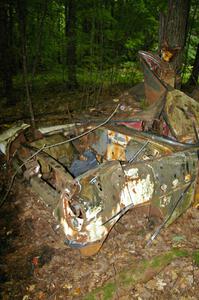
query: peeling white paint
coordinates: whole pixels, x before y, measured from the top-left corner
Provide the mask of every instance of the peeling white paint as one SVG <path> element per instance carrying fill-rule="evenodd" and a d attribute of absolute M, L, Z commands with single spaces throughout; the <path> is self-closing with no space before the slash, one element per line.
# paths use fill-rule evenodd
<path fill-rule="evenodd" d="M 167 190 L 167 185 L 166 184 L 162 184 L 161 187 L 160 187 L 163 192 L 166 192 Z"/>
<path fill-rule="evenodd" d="M 126 206 L 127 206 L 133 203 L 132 199 L 130 195 L 130 193 L 127 186 L 125 186 L 121 192 L 121 197 L 120 195 L 121 201 L 121 203 Z"/>
<path fill-rule="evenodd" d="M 89 242 L 93 242 L 102 239 L 108 232 L 108 231 L 104 225 L 102 225 L 102 221 L 101 217 L 98 218 L 93 220 L 93 222 L 92 222 L 86 226 L 86 230 L 88 231 L 89 238 Z"/>
<path fill-rule="evenodd" d="M 165 196 L 161 198 L 160 199 L 160 207 L 165 207 L 169 204 L 171 200 L 171 196 Z"/>
<path fill-rule="evenodd" d="M 46 134 L 52 133 L 53 134 L 57 132 L 55 131 L 66 130 L 70 130 L 68 129 L 72 130 L 70 129 L 75 128 L 76 124 L 72 123 L 72 124 L 55 125 L 54 126 L 44 127 L 40 127 L 39 130 L 41 133 Z"/>
<path fill-rule="evenodd" d="M 84 221 L 84 219 L 75 217 L 72 219 L 73 225 L 75 228 L 76 229 L 79 231 L 81 231 Z"/>
<path fill-rule="evenodd" d="M 89 221 L 94 218 L 96 218 L 97 214 L 102 210 L 102 207 L 100 206 L 91 208 L 89 207 L 86 212 L 86 220 Z"/>
<path fill-rule="evenodd" d="M 61 223 L 64 229 L 64 232 L 66 236 L 71 236 L 71 238 L 74 234 L 74 231 L 73 230 L 68 224 L 64 218 L 61 218 Z"/>
<path fill-rule="evenodd" d="M 135 205 L 143 203 L 148 201 L 152 198 L 154 190 L 154 184 L 150 179 L 150 175 L 148 174 L 146 178 L 137 180 L 130 181 L 126 184 L 128 184 L 128 189 L 132 199 L 133 199 L 133 203 Z M 126 194 L 127 198 L 125 199 L 126 203 L 130 201 L 130 200 L 127 195 L 127 192 Z M 132 202 L 132 201 L 130 202 L 131 204 Z"/>
<path fill-rule="evenodd" d="M 131 168 L 133 169 L 125 170 L 124 171 L 125 175 L 131 178 L 131 179 L 135 179 L 139 177 L 138 172 L 138 168 Z"/>
<path fill-rule="evenodd" d="M 68 193 L 66 194 L 70 195 L 70 190 L 66 187 L 64 191 L 66 192 L 64 193 Z"/>
<path fill-rule="evenodd" d="M 179 181 L 180 180 L 177 179 L 173 180 L 172 184 L 174 188 L 176 188 L 179 182 Z"/>

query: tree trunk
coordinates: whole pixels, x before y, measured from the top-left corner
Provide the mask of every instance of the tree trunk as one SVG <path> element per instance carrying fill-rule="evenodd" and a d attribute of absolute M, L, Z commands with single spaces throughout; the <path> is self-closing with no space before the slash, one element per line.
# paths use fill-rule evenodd
<path fill-rule="evenodd" d="M 76 66 L 77 62 L 76 51 L 76 33 L 77 27 L 76 29 L 77 24 L 76 7 L 76 0 L 67 0 L 69 1 L 65 1 L 65 22 L 66 28 L 65 33 L 66 31 L 67 45 L 67 54 L 66 56 L 67 60 L 68 76 L 68 86 L 71 90 L 77 87 Z"/>
<path fill-rule="evenodd" d="M 32 102 L 30 94 L 30 89 L 28 80 L 27 61 L 27 54 L 26 47 L 27 49 L 26 32 L 26 17 L 27 13 L 26 4 L 26 0 L 18 0 L 18 8 L 19 26 L 21 38 L 21 44 L 22 56 L 23 68 L 23 72 L 25 88 L 26 92 L 27 102 L 29 109 L 31 119 L 31 123 L 34 128 L 35 128 L 35 122 L 33 108 Z"/>
<path fill-rule="evenodd" d="M 0 47 L 0 77 L 2 81 L 3 85 L 3 96 L 5 96 L 10 104 L 14 104 L 13 95 L 13 83 L 12 79 L 13 75 L 13 71 L 12 46 L 12 9 L 10 1 L 3 0 L 0 4 L 0 26 L 1 30 Z"/>
<path fill-rule="evenodd" d="M 40 57 L 41 47 L 42 38 L 43 30 L 44 25 L 47 12 L 48 6 L 47 0 L 44 0 L 43 13 L 42 11 L 41 19 L 39 21 L 38 32 L 37 36 L 36 45 L 35 57 L 33 62 L 32 75 L 32 81 L 33 81 L 35 76 L 38 63 L 39 57 Z"/>
<path fill-rule="evenodd" d="M 187 83 L 187 86 L 194 87 L 197 85 L 199 74 L 199 43 L 197 47 L 197 48 L 194 62 L 192 70 L 192 72 L 189 79 Z"/>
<path fill-rule="evenodd" d="M 188 21 L 190 6 L 190 0 L 168 0 L 168 8 L 167 17 L 161 14 L 160 19 L 160 49 L 164 56 L 165 53 L 165 60 L 170 61 L 175 71 L 175 86 L 180 89 L 181 83 L 181 74 L 183 62 L 184 57 L 183 57 L 187 34 Z"/>

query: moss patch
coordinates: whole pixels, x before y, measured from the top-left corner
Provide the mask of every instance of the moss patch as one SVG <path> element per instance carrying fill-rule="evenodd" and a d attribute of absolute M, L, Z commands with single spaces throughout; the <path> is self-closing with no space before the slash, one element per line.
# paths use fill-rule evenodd
<path fill-rule="evenodd" d="M 116 275 L 114 279 L 109 280 L 101 287 L 96 289 L 89 294 L 85 295 L 84 300 L 96 300 L 98 299 L 103 300 L 107 300 L 112 299 L 116 292 L 120 291 L 120 288 L 124 289 L 132 288 L 132 286 L 139 282 L 146 282 L 151 279 L 169 264 L 175 259 L 182 257 L 186 257 L 190 255 L 187 250 L 174 248 L 172 250 L 160 255 L 148 260 L 143 260 L 137 263 L 136 262 L 132 263 L 131 267 L 122 271 Z M 195 251 L 193 255 L 194 261 L 199 264 L 199 251 Z"/>

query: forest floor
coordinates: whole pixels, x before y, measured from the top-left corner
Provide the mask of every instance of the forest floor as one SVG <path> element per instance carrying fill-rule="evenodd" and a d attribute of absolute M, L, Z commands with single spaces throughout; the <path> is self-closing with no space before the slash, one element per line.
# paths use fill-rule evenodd
<path fill-rule="evenodd" d="M 180 218 L 167 228 L 164 229 L 150 247 L 146 246 L 148 239 L 157 227 L 158 223 L 156 219 L 149 220 L 148 215 L 132 210 L 122 217 L 110 233 L 99 253 L 92 257 L 82 257 L 78 251 L 70 248 L 64 244 L 62 233 L 56 230 L 56 224 L 51 212 L 40 198 L 33 192 L 28 184 L 19 177 L 15 180 L 11 193 L 0 210 L 0 284 L 1 300 L 24 300 L 93 299 L 116 299 L 120 300 L 135 299 L 139 300 L 152 299 L 179 299 L 183 300 L 198 299 L 199 291 L 199 210 L 195 207 L 189 208 Z M 70 103 L 69 110 L 62 100 L 56 102 L 49 98 L 45 110 L 42 105 L 38 110 L 43 117 L 39 119 L 39 124 L 52 123 L 60 116 L 59 122 L 63 122 L 61 117 L 65 112 L 69 121 L 76 117 L 100 116 L 103 110 L 105 117 L 109 115 L 119 101 L 124 100 L 122 110 L 139 110 L 143 104 L 142 97 L 132 105 L 132 97 L 127 93 L 123 93 L 119 98 L 116 93 L 113 97 L 108 96 L 95 105 L 90 105 L 83 111 L 75 111 Z M 4 158 L 0 156 L 0 193 L 5 194 L 4 187 L 8 187 L 10 175 L 6 170 Z M 12 106 L 2 118 L 13 118 L 14 114 Z M 20 117 L 22 104 L 19 103 L 16 110 L 15 116 Z M 57 115 L 52 113 L 55 107 L 60 109 Z M 50 113 L 47 118 L 43 111 Z M 75 97 L 71 95 L 71 102 Z"/>

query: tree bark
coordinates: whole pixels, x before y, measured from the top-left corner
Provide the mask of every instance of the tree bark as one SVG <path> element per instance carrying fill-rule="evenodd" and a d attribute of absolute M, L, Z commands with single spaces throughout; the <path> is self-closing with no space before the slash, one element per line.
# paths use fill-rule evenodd
<path fill-rule="evenodd" d="M 190 9 L 190 0 L 168 0 L 168 6 L 167 17 L 161 14 L 160 21 L 160 51 L 166 51 L 172 55 L 170 60 L 172 64 L 176 74 L 175 85 L 179 89 L 181 85 L 181 74 L 183 62 L 184 49 L 185 47 L 187 34 L 189 13 Z"/>
<path fill-rule="evenodd" d="M 192 70 L 192 72 L 189 79 L 187 83 L 187 86 L 193 87 L 197 85 L 198 81 L 199 73 L 199 43 L 197 47 L 197 48 L 194 62 Z"/>
<path fill-rule="evenodd" d="M 76 0 L 66 0 L 65 3 L 65 22 L 66 28 L 65 33 L 66 31 L 67 47 L 67 51 L 66 56 L 67 60 L 68 76 L 68 86 L 71 90 L 75 88 L 79 85 L 77 84 L 76 69 L 77 60 L 76 53 L 76 33 L 77 27 L 76 29 L 77 23 L 76 7 L 77 3 Z"/>
<path fill-rule="evenodd" d="M 34 79 L 38 63 L 39 57 L 40 57 L 41 47 L 42 38 L 43 30 L 44 25 L 47 12 L 48 6 L 48 1 L 46 0 L 44 0 L 43 12 L 42 13 L 41 18 L 39 22 L 37 38 L 36 42 L 36 46 L 35 57 L 33 62 L 32 75 L 32 82 Z"/>
<path fill-rule="evenodd" d="M 2 81 L 3 85 L 3 96 L 5 96 L 10 104 L 14 104 L 13 95 L 13 71 L 12 40 L 12 9 L 11 2 L 9 1 L 3 0 L 0 4 L 0 26 L 1 30 L 0 47 L 0 77 Z"/>
<path fill-rule="evenodd" d="M 32 102 L 30 94 L 30 89 L 28 79 L 27 60 L 27 54 L 26 47 L 27 49 L 26 32 L 26 17 L 27 13 L 26 6 L 26 0 L 18 0 L 18 8 L 19 24 L 21 39 L 21 43 L 23 70 L 24 81 L 26 94 L 27 100 L 27 102 L 29 109 L 31 119 L 31 123 L 34 128 L 35 128 L 35 122 L 33 108 Z"/>

